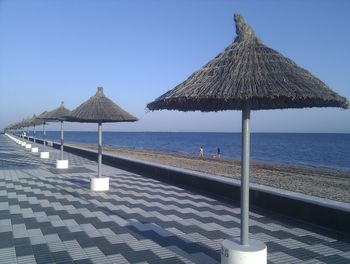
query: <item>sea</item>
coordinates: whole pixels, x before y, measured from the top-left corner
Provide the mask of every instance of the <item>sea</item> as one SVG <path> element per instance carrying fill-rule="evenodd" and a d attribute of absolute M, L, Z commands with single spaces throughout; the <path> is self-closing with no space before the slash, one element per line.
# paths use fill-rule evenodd
<path fill-rule="evenodd" d="M 260 162 L 284 164 L 315 168 L 319 168 L 344 171 L 350 171 L 350 134 L 322 133 L 251 133 L 251 160 Z M 241 133 L 216 133 L 194 132 L 103 132 L 103 145 L 129 148 L 136 149 L 178 153 L 194 155 L 198 155 L 200 147 L 203 147 L 205 156 L 213 157 L 217 155 L 217 148 L 220 148 L 221 156 L 226 158 L 235 159 L 240 159 L 241 155 Z M 86 132 L 66 131 L 64 135 L 65 142 L 74 143 L 80 143 L 97 144 L 98 136 L 97 132 Z M 47 139 L 59 142 L 60 136 L 60 131 L 47 131 Z M 36 138 L 42 138 L 42 132 L 36 131 Z"/>

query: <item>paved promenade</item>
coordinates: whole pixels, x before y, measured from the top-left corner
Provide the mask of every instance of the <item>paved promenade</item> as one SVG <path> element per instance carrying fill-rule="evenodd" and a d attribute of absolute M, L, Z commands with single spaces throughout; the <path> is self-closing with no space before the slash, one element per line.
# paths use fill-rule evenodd
<path fill-rule="evenodd" d="M 239 236 L 240 211 L 238 204 L 229 204 L 167 184 L 108 166 L 103 166 L 102 174 L 111 178 L 110 191 L 103 193 L 90 192 L 89 187 L 89 177 L 97 175 L 97 163 L 75 155 L 65 153 L 71 167 L 66 171 L 59 171 L 54 168 L 55 161 L 59 156 L 59 151 L 50 148 L 50 159 L 45 161 L 26 150 L 5 136 L 0 134 L 0 263 L 62 263 L 196 263 L 207 264 L 220 262 L 220 245 L 223 239 Z M 332 232 L 309 225 L 279 217 L 260 210 L 253 210 L 251 214 L 250 229 L 251 238 L 259 239 L 268 245 L 268 263 L 350 263 L 350 238 L 346 235 Z"/>

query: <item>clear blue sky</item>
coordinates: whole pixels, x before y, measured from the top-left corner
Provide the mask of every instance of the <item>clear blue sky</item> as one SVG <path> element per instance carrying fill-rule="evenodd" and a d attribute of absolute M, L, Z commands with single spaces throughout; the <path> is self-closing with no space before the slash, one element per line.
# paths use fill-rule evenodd
<path fill-rule="evenodd" d="M 240 12 L 266 45 L 280 52 L 311 72 L 340 94 L 350 99 L 350 0 L 259 0 L 253 1 L 239 0 L 48 0 L 0 0 L 0 128 L 19 120 L 57 107 L 62 99 L 68 108 L 73 109 L 94 94 L 97 86 L 103 86 L 106 95 L 127 111 L 139 117 L 140 121 L 135 123 L 104 124 L 105 130 L 128 131 L 240 131 L 241 114 L 238 110 L 213 113 L 166 111 L 146 112 L 146 104 L 183 81 L 219 53 L 233 41 L 235 34 L 233 13 Z M 252 132 L 337 132 L 350 133 L 350 111 L 332 108 L 314 109 L 253 111 L 252 116 Z M 96 130 L 96 125 L 66 123 L 67 130 Z M 59 127 L 54 123 L 49 128 L 54 130 Z"/>

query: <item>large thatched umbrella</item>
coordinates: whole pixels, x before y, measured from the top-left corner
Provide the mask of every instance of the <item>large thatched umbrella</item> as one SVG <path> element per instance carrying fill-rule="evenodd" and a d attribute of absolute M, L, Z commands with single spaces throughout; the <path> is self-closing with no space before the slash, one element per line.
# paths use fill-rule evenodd
<path fill-rule="evenodd" d="M 138 120 L 138 119 L 125 111 L 104 95 L 102 86 L 97 88 L 97 93 L 85 102 L 72 111 L 70 115 L 65 119 L 70 122 L 93 123 L 98 123 L 98 178 L 101 178 L 102 152 L 102 123 L 113 122 L 133 122 Z"/>
<path fill-rule="evenodd" d="M 64 102 L 62 101 L 59 107 L 54 109 L 54 110 L 48 112 L 44 115 L 41 117 L 47 122 L 60 122 L 60 144 L 61 142 L 60 151 L 60 160 L 56 162 L 56 167 L 59 168 L 66 168 L 68 167 L 68 163 L 63 161 L 65 161 L 63 156 L 64 146 L 64 137 L 63 124 L 65 119 L 64 117 L 70 114 L 70 110 L 64 107 Z"/>
<path fill-rule="evenodd" d="M 242 110 L 242 148 L 241 193 L 241 236 L 240 245 L 249 245 L 248 234 L 249 202 L 249 143 L 250 139 L 249 124 L 251 110 L 314 107 L 332 107 L 349 108 L 348 100 L 334 92 L 325 84 L 306 70 L 296 65 L 292 60 L 285 57 L 276 51 L 264 45 L 256 36 L 250 26 L 246 24 L 242 16 L 237 14 L 234 16 L 237 36 L 232 44 L 199 70 L 194 73 L 185 81 L 147 105 L 150 110 L 160 110 L 164 109 L 186 111 L 201 111 L 205 112 L 227 110 Z"/>

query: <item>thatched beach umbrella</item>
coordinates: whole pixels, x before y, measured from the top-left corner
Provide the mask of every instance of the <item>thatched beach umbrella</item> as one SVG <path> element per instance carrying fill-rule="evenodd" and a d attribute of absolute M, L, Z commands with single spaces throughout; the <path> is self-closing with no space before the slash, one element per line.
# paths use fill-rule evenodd
<path fill-rule="evenodd" d="M 61 142 L 60 151 L 60 160 L 56 160 L 56 168 L 68 168 L 68 161 L 64 159 L 64 132 L 63 125 L 65 118 L 65 116 L 69 116 L 70 112 L 71 111 L 64 107 L 64 102 L 62 101 L 59 107 L 54 109 L 54 110 L 47 112 L 43 117 L 43 119 L 47 122 L 60 122 L 60 144 Z"/>
<path fill-rule="evenodd" d="M 46 128 L 45 130 L 46 125 L 46 121 L 45 116 L 47 113 L 47 111 L 44 111 L 44 112 L 40 114 L 37 118 L 41 120 L 42 120 L 43 130 L 43 150 L 45 153 L 46 143 Z"/>
<path fill-rule="evenodd" d="M 47 111 L 42 112 L 37 118 L 43 121 L 42 126 L 43 124 L 43 150 L 40 154 L 40 158 L 47 159 L 49 158 L 49 153 L 50 152 L 46 151 L 46 120 L 45 116 L 47 113 Z"/>
<path fill-rule="evenodd" d="M 4 128 L 4 132 L 5 131 L 15 132 L 13 131 L 16 130 L 20 128 L 20 123 L 22 122 L 17 122 L 13 123 L 9 125 Z"/>
<path fill-rule="evenodd" d="M 97 93 L 85 102 L 72 111 L 70 115 L 65 119 L 70 122 L 93 123 L 98 123 L 98 178 L 101 178 L 102 154 L 102 123 L 113 122 L 133 122 L 138 120 L 138 119 L 125 111 L 104 95 L 102 86 L 97 88 Z M 99 189 L 98 186 L 96 190 L 102 190 L 103 188 Z"/>
<path fill-rule="evenodd" d="M 249 150 L 250 138 L 249 123 L 251 110 L 314 107 L 332 107 L 349 108 L 349 102 L 343 97 L 334 92 L 325 84 L 306 70 L 295 64 L 292 60 L 285 57 L 276 51 L 264 45 L 256 36 L 250 26 L 246 24 L 242 16 L 236 14 L 234 17 L 237 35 L 234 42 L 207 64 L 193 74 L 185 81 L 147 105 L 149 110 L 160 110 L 164 109 L 186 111 L 204 111 L 202 112 L 229 110 L 242 110 L 242 147 L 241 192 L 241 232 L 240 245 L 249 246 L 248 232 L 249 206 Z"/>
<path fill-rule="evenodd" d="M 39 125 L 43 124 L 44 121 L 40 119 L 38 119 L 36 115 L 33 115 L 33 116 L 28 122 L 30 126 L 33 126 L 33 142 L 36 143 L 36 126 Z"/>
<path fill-rule="evenodd" d="M 31 125 L 30 123 L 31 119 L 32 118 L 27 118 L 25 121 L 25 126 L 27 129 L 27 139 L 29 142 L 29 133 L 30 129 L 29 129 Z"/>
<path fill-rule="evenodd" d="M 21 128 L 21 121 L 18 121 L 4 129 L 16 130 L 17 132 L 18 133 L 14 133 L 18 135 L 19 131 Z M 19 136 L 21 137 L 20 133 Z"/>
<path fill-rule="evenodd" d="M 21 130 L 20 135 L 20 136 L 23 140 L 21 143 L 22 146 L 25 146 L 26 145 L 25 140 L 24 142 L 25 138 L 24 128 L 25 128 L 27 124 L 27 120 L 25 119 L 21 120 L 23 121 L 18 122 L 18 129 L 20 129 Z"/>
<path fill-rule="evenodd" d="M 24 119 L 20 122 L 20 126 L 23 130 L 24 131 L 26 127 L 27 129 L 27 133 L 26 135 L 28 140 L 29 138 L 29 129 L 30 123 L 29 125 L 30 119 L 31 118 L 26 118 L 28 119 Z M 23 135 L 23 140 L 24 138 L 24 133 Z"/>

